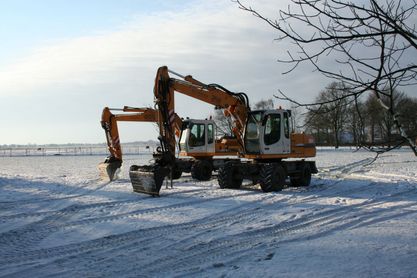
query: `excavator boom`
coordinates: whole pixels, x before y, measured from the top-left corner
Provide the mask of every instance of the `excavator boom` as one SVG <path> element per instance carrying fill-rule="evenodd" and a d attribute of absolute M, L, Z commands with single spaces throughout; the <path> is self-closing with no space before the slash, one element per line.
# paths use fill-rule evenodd
<path fill-rule="evenodd" d="M 157 111 L 151 108 L 137 108 L 125 106 L 123 109 L 113 109 L 106 107 L 103 109 L 101 123 L 102 127 L 105 132 L 107 142 L 108 150 L 110 154 L 102 164 L 101 162 L 98 166 L 101 180 L 112 181 L 117 177 L 117 173 L 122 165 L 122 153 L 117 122 L 119 121 L 150 122 L 156 122 L 158 114 Z M 129 114 L 114 114 L 110 111 L 121 111 Z"/>
<path fill-rule="evenodd" d="M 155 107 L 157 107 L 160 145 L 160 155 L 153 165 L 145 167 L 134 165 L 130 169 L 129 173 L 134 191 L 142 192 L 157 195 L 165 177 L 171 175 L 176 164 L 175 153 L 175 134 L 173 126 L 175 111 L 175 91 L 199 100 L 213 105 L 225 111 L 233 120 L 235 139 L 223 142 L 212 140 L 212 152 L 207 148 L 196 154 L 201 160 L 198 164 L 202 172 L 211 173 L 213 167 L 211 162 L 212 156 L 217 154 L 216 150 L 227 149 L 219 154 L 223 155 L 227 154 L 236 156 L 238 151 L 243 148 L 243 131 L 246 120 L 246 116 L 249 109 L 248 99 L 246 95 L 242 93 L 234 93 L 216 84 L 211 84 L 207 85 L 189 76 L 183 76 L 171 71 L 165 66 L 158 69 L 155 79 L 154 92 Z M 151 189 L 146 186 L 153 177 L 154 182 Z M 179 76 L 182 79 L 170 78 L 169 73 Z M 203 123 L 194 126 L 205 126 Z M 228 150 L 229 145 L 232 150 Z M 192 140 L 192 136 L 188 139 Z"/>

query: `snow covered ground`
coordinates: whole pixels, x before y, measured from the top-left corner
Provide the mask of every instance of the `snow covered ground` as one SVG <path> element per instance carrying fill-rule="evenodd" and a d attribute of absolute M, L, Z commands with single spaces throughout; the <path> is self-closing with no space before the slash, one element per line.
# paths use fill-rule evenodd
<path fill-rule="evenodd" d="M 15 277 L 173 277 L 177 276 L 202 277 L 417 277 L 417 160 L 408 149 L 387 153 L 371 164 L 374 155 L 366 152 L 354 152 L 346 150 L 320 150 L 316 158 L 319 171 L 308 188 L 287 188 L 281 192 L 264 193 L 256 186 L 247 184 L 241 190 L 220 190 L 215 179 L 208 182 L 196 182 L 186 175 L 174 184 L 174 189 L 161 189 L 161 197 L 157 198 L 132 192 L 127 172 L 132 163 L 140 164 L 150 157 L 126 156 L 125 164 L 119 180 L 109 183 L 99 181 L 96 165 L 104 159 L 98 156 L 0 157 L 0 276 Z"/>

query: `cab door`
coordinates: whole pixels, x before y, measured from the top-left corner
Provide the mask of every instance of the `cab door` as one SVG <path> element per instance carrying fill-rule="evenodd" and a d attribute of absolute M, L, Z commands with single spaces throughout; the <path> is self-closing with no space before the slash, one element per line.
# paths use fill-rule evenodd
<path fill-rule="evenodd" d="M 265 114 L 262 121 L 262 131 L 260 140 L 261 152 L 263 154 L 286 154 L 290 152 L 290 135 L 289 116 L 288 112 L 284 111 L 273 111 Z"/>
<path fill-rule="evenodd" d="M 186 140 L 187 151 L 190 155 L 193 154 L 200 154 L 215 153 L 215 125 L 213 121 L 206 121 L 200 120 L 202 121 L 196 121 L 189 124 Z"/>
<path fill-rule="evenodd" d="M 188 141 L 188 152 L 191 153 L 204 153 L 207 151 L 206 138 L 206 127 L 205 123 L 201 123 L 195 122 L 190 125 L 190 129 Z"/>

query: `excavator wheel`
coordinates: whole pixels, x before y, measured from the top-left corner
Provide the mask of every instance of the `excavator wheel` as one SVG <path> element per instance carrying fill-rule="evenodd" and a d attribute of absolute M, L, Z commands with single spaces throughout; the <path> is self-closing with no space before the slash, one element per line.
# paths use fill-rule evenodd
<path fill-rule="evenodd" d="M 229 161 L 219 168 L 218 175 L 218 181 L 220 188 L 227 188 L 238 189 L 242 185 L 243 177 L 243 176 L 240 169 L 237 164 L 236 165 L 233 161 Z"/>
<path fill-rule="evenodd" d="M 284 188 L 286 175 L 285 171 L 281 164 L 275 163 L 266 163 L 261 166 L 260 175 L 260 185 L 263 191 L 266 192 L 276 191 L 280 191 Z"/>
<path fill-rule="evenodd" d="M 100 163 L 98 166 L 99 171 L 100 179 L 104 181 L 113 181 L 113 180 L 117 179 L 117 175 L 120 171 L 120 168 L 122 164 L 122 161 L 118 160 L 112 160 L 114 161 Z"/>
<path fill-rule="evenodd" d="M 299 174 L 290 177 L 290 181 L 292 186 L 297 187 L 304 187 L 309 186 L 309 185 L 311 181 L 311 176 L 312 172 L 310 167 L 309 164 L 305 163 L 304 163 L 300 165 Z"/>
<path fill-rule="evenodd" d="M 163 183 L 164 179 L 169 173 L 169 169 L 164 168 L 157 165 L 148 165 L 142 166 L 132 165 L 129 170 L 129 174 L 134 192 L 143 193 L 149 194 L 153 196 L 159 196 L 159 192 Z"/>
<path fill-rule="evenodd" d="M 202 181 L 206 181 L 211 179 L 213 168 L 211 163 L 207 160 L 196 160 L 191 168 L 191 172 L 192 178 Z"/>

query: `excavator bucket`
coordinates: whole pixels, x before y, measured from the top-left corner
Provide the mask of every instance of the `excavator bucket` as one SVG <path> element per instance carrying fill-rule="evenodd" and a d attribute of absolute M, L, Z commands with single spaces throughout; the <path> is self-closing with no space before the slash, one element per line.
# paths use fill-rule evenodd
<path fill-rule="evenodd" d="M 123 163 L 119 160 L 115 160 L 117 161 L 108 162 L 104 162 L 99 164 L 98 166 L 100 175 L 100 179 L 104 181 L 112 181 L 116 179 L 117 177 L 118 172 L 120 172 L 120 168 L 122 164 Z"/>
<path fill-rule="evenodd" d="M 134 192 L 149 194 L 153 196 L 159 196 L 159 192 L 163 183 L 165 177 L 169 174 L 169 170 L 165 168 L 154 165 L 146 165 L 142 166 L 132 165 L 129 170 L 129 174 Z"/>

